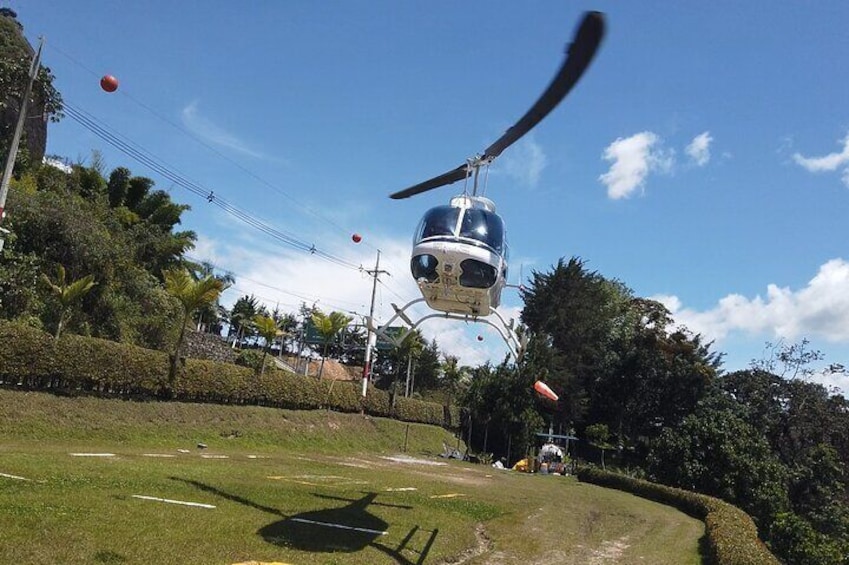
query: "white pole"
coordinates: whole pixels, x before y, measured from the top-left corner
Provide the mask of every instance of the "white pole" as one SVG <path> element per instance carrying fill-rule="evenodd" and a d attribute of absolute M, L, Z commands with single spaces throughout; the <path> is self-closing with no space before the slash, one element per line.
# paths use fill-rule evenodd
<path fill-rule="evenodd" d="M 18 150 L 18 148 L 27 111 L 27 107 L 32 90 L 33 84 L 38 72 L 40 59 L 44 40 L 40 38 L 39 46 L 31 63 L 31 67 L 29 73 L 29 79 L 22 98 L 17 123 L 11 143 L 0 185 L 0 224 L 5 216 L 4 210 L 9 186 Z M 0 250 L 2 250 L 3 239 L 0 236 Z"/>
<path fill-rule="evenodd" d="M 367 388 L 371 373 L 371 366 L 372 350 L 376 343 L 376 335 L 373 330 L 374 324 L 373 320 L 377 281 L 380 273 L 379 268 L 380 252 L 378 249 L 375 268 L 371 273 L 373 277 L 373 285 L 371 297 L 369 316 L 367 323 L 367 339 L 364 362 L 362 384 L 362 396 L 365 400 L 367 393 Z"/>

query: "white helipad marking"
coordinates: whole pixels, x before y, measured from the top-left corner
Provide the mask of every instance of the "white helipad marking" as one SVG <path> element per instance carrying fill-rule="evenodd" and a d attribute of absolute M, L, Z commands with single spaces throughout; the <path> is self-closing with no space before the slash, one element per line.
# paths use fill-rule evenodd
<path fill-rule="evenodd" d="M 31 479 L 15 475 L 3 473 L 0 473 L 0 477 L 3 477 L 16 480 L 27 481 L 31 481 Z"/>
<path fill-rule="evenodd" d="M 291 518 L 289 521 L 318 525 L 327 527 L 357 531 L 381 535 L 385 535 L 389 532 L 384 531 L 348 526 L 340 524 L 331 523 L 316 521 L 300 518 Z"/>
<path fill-rule="evenodd" d="M 69 456 L 80 457 L 115 457 L 115 454 L 111 453 L 70 453 Z"/>
<path fill-rule="evenodd" d="M 411 491 L 415 491 L 418 489 L 415 487 L 399 487 L 397 488 L 386 488 L 385 491 L 390 492 L 398 492 Z"/>
<path fill-rule="evenodd" d="M 216 508 L 216 506 L 208 504 L 193 502 L 181 501 L 169 499 L 165 499 L 156 497 L 141 495 L 132 495 L 132 497 L 140 499 L 182 505 L 203 508 L 212 509 Z"/>
<path fill-rule="evenodd" d="M 208 459 L 228 459 L 229 457 L 225 455 L 213 455 L 203 454 L 202 453 L 201 458 Z"/>
<path fill-rule="evenodd" d="M 349 467 L 364 469 L 368 469 L 371 467 L 366 466 L 366 465 L 354 463 L 346 462 L 340 462 L 339 465 Z"/>
<path fill-rule="evenodd" d="M 416 464 L 436 466 L 447 466 L 448 464 L 444 462 L 439 462 L 427 460 L 419 459 L 407 456 L 399 456 L 391 457 L 383 456 L 380 458 L 396 462 L 403 463 Z"/>
<path fill-rule="evenodd" d="M 173 458 L 177 455 L 169 454 L 146 453 L 145 453 L 141 455 L 145 457 L 162 458 Z"/>

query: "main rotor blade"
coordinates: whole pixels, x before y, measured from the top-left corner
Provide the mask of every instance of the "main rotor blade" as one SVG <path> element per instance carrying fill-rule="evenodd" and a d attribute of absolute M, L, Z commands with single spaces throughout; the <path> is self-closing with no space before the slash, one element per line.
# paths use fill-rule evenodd
<path fill-rule="evenodd" d="M 402 199 L 442 186 L 454 183 L 465 178 L 467 175 L 468 165 L 464 164 L 448 172 L 403 190 L 389 195 L 393 199 Z"/>
<path fill-rule="evenodd" d="M 599 12 L 587 12 L 576 33 L 574 40 L 567 50 L 567 56 L 551 83 L 530 109 L 496 141 L 486 149 L 481 159 L 495 159 L 508 147 L 520 139 L 556 107 L 576 84 L 590 64 L 600 44 L 604 34 L 604 15 Z M 451 184 L 467 177 L 468 165 L 464 164 L 448 172 L 403 190 L 389 196 L 394 199 L 402 199 L 442 186 Z"/>
<path fill-rule="evenodd" d="M 507 130 L 504 135 L 486 149 L 483 158 L 494 158 L 499 156 L 502 151 L 520 139 L 556 107 L 565 97 L 579 80 L 591 62 L 600 44 L 604 34 L 604 16 L 599 12 L 588 12 L 581 23 L 572 44 L 567 48 L 567 57 L 554 78 L 547 88 L 527 113 L 518 120 L 516 124 Z"/>

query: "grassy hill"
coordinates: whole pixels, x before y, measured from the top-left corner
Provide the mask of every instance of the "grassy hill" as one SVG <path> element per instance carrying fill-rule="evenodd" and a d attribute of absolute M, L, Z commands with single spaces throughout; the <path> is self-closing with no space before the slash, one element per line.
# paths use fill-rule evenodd
<path fill-rule="evenodd" d="M 699 544 L 705 525 L 671 508 L 620 492 L 581 483 L 570 477 L 528 475 L 434 457 L 446 443 L 456 446 L 456 439 L 440 428 L 324 411 L 289 411 L 266 408 L 170 403 L 140 403 L 89 398 L 63 398 L 41 393 L 0 390 L 0 563 L 219 563 L 274 562 L 295 564 L 462 563 L 700 563 Z"/>

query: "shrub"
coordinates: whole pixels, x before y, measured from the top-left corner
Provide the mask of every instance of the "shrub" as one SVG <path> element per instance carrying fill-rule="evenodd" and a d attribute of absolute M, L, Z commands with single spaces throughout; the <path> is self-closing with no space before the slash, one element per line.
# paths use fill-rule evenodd
<path fill-rule="evenodd" d="M 261 350 L 251 349 L 242 349 L 239 353 L 236 359 L 235 363 L 240 366 L 251 368 L 258 372 L 260 371 L 261 366 L 263 359 L 263 354 Z"/>
<path fill-rule="evenodd" d="M 168 385 L 168 357 L 166 353 L 100 339 L 68 334 L 57 340 L 43 331 L 21 324 L 0 322 L 0 380 L 0 384 L 25 387 L 30 389 L 129 397 L 170 398 L 176 400 L 230 404 L 251 404 L 290 409 L 310 409 L 327 408 L 343 412 L 365 412 L 374 416 L 395 417 L 408 421 L 439 425 L 448 423 L 442 405 L 410 399 L 397 399 L 394 414 L 390 409 L 390 398 L 386 391 L 370 388 L 364 403 L 358 384 L 303 377 L 268 366 L 262 376 L 257 373 L 262 353 L 258 351 L 244 351 L 241 357 L 246 366 L 195 359 L 181 361 L 173 387 Z"/>
<path fill-rule="evenodd" d="M 720 565 L 779 565 L 779 561 L 772 555 L 757 535 L 757 528 L 749 515 L 732 505 L 713 497 L 637 479 L 587 466 L 578 470 L 578 478 L 583 481 L 621 490 L 674 507 L 705 522 L 711 562 Z"/>

